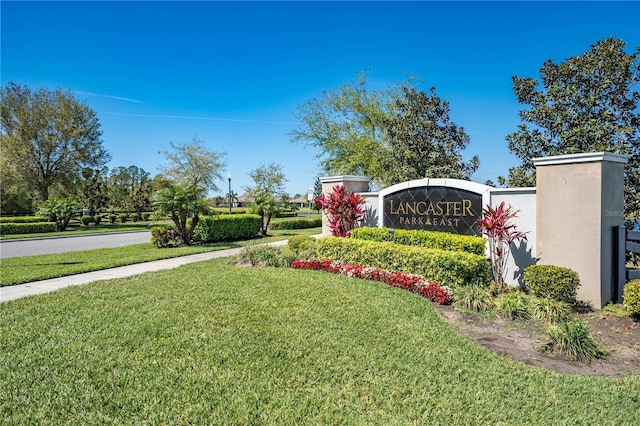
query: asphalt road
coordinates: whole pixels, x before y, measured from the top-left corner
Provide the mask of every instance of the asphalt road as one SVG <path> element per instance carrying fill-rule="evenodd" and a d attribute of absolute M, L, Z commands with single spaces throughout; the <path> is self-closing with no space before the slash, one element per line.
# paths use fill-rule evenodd
<path fill-rule="evenodd" d="M 150 242 L 151 236 L 150 231 L 132 231 L 134 232 L 112 233 L 96 234 L 79 236 L 57 237 L 53 237 L 33 239 L 5 240 L 0 241 L 0 258 L 20 257 L 46 254 L 89 250 L 103 248 L 119 247 Z"/>

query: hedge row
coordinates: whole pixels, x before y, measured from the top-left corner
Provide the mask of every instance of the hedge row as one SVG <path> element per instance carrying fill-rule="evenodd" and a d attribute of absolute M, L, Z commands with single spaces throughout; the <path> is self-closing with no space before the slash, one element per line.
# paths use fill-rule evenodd
<path fill-rule="evenodd" d="M 302 218 L 298 219 L 295 219 L 273 222 L 270 225 L 270 230 L 280 230 L 301 229 L 314 228 L 322 226 L 322 218 Z"/>
<path fill-rule="evenodd" d="M 56 222 L 38 222 L 34 223 L 0 223 L 0 235 L 19 234 L 45 233 L 52 232 L 56 232 Z"/>
<path fill-rule="evenodd" d="M 317 257 L 322 259 L 337 260 L 345 263 L 358 264 L 363 266 L 422 275 L 426 279 L 441 285 L 452 286 L 459 286 L 477 283 L 486 284 L 490 282 L 491 269 L 488 261 L 484 256 L 463 252 L 457 252 L 396 244 L 391 242 L 384 242 L 366 241 L 349 238 L 329 237 L 318 239 L 314 247 Z"/>
<path fill-rule="evenodd" d="M 37 216 L 17 216 L 13 217 L 0 217 L 0 223 L 39 223 L 47 221 L 44 217 Z"/>
<path fill-rule="evenodd" d="M 233 215 L 218 215 L 201 217 L 193 233 L 193 238 L 198 241 L 209 242 L 228 240 L 237 240 L 257 237 L 262 225 L 260 216 L 251 214 L 235 214 Z"/>
<path fill-rule="evenodd" d="M 452 251 L 465 252 L 480 255 L 484 255 L 485 251 L 485 239 L 481 237 L 453 234 L 445 232 L 441 232 L 420 230 L 413 230 L 395 229 L 391 236 L 388 228 L 363 227 L 351 230 L 351 238 L 381 242 L 393 242 L 399 244 Z"/>

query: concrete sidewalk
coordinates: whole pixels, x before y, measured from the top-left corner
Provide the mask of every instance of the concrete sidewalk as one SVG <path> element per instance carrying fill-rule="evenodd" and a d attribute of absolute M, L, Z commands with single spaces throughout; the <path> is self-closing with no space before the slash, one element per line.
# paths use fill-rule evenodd
<path fill-rule="evenodd" d="M 12 300 L 27 296 L 48 293 L 69 286 L 85 284 L 96 281 L 127 277 L 151 271 L 171 269 L 186 264 L 223 257 L 232 256 L 238 254 L 241 248 L 235 248 L 166 259 L 119 267 L 103 270 L 51 279 L 4 287 L 0 287 L 0 302 Z M 281 246 L 287 244 L 287 239 L 266 244 L 273 246 Z"/>

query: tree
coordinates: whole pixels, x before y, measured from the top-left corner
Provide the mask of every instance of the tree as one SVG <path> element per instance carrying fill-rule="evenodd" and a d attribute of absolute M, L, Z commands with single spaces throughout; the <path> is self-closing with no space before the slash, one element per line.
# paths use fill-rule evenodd
<path fill-rule="evenodd" d="M 84 204 L 84 207 L 90 211 L 90 215 L 93 216 L 95 212 L 107 206 L 109 199 L 107 192 L 107 186 L 100 170 L 98 169 L 85 168 L 82 173 L 84 180 L 81 187 L 81 198 Z"/>
<path fill-rule="evenodd" d="M 177 144 L 170 142 L 171 150 L 166 150 L 162 151 L 167 159 L 167 163 L 161 166 L 161 170 L 166 178 L 173 181 L 176 185 L 185 186 L 192 185 L 205 191 L 209 190 L 216 191 L 219 189 L 215 183 L 223 178 L 221 171 L 226 165 L 222 159 L 226 154 L 209 150 L 200 139 L 194 137 L 191 141 L 183 144 Z"/>
<path fill-rule="evenodd" d="M 12 163 L 17 165 L 16 170 L 25 183 L 35 190 L 41 202 L 48 199 L 50 188 L 57 184 L 67 187 L 79 179 L 84 168 L 98 168 L 107 163 L 111 157 L 102 145 L 100 126 L 96 113 L 87 106 L 74 98 L 71 93 L 60 90 L 50 91 L 43 88 L 33 92 L 27 87 L 10 82 L 3 88 L 0 109 L 0 121 L 1 125 L 0 146 L 3 155 Z"/>
<path fill-rule="evenodd" d="M 470 162 L 465 162 L 460 152 L 466 148 L 470 140 L 464 129 L 452 122 L 449 116 L 449 102 L 444 101 L 437 96 L 433 87 L 429 94 L 412 87 L 403 87 L 402 96 L 396 99 L 394 109 L 390 117 L 385 119 L 384 123 L 389 141 L 391 163 L 387 169 L 392 176 L 391 183 L 395 183 L 428 177 L 467 179 L 478 169 L 479 158 L 475 155 Z"/>
<path fill-rule="evenodd" d="M 281 208 L 281 203 L 275 198 L 285 196 L 285 184 L 287 180 L 282 170 L 282 165 L 275 163 L 261 166 L 249 173 L 250 176 L 254 182 L 254 186 L 245 188 L 247 192 L 254 200 L 252 204 L 252 210 L 257 214 L 261 216 L 262 222 L 260 234 L 266 236 L 271 219 Z"/>
<path fill-rule="evenodd" d="M 151 207 L 151 200 L 153 196 L 153 186 L 150 178 L 150 174 L 143 169 L 133 165 L 128 167 L 117 167 L 111 170 L 108 182 L 109 197 L 111 205 L 122 210 L 139 212 L 147 210 Z"/>
<path fill-rule="evenodd" d="M 520 165 L 509 170 L 508 186 L 535 186 L 535 172 L 531 158 L 585 152 L 613 152 L 632 155 L 625 169 L 625 209 L 632 214 L 640 215 L 640 115 L 637 108 L 640 95 L 636 85 L 640 80 L 640 47 L 632 54 L 625 53 L 625 41 L 611 37 L 593 44 L 583 55 L 572 57 L 559 64 L 547 59 L 540 70 L 542 89 L 538 89 L 538 81 L 533 78 L 513 77 L 514 92 L 519 102 L 529 107 L 519 112 L 522 122 L 517 131 L 507 136 L 510 151 L 520 160 Z"/>
<path fill-rule="evenodd" d="M 306 101 L 298 107 L 296 117 L 302 122 L 300 126 L 289 133 L 292 142 L 305 144 L 320 149 L 317 158 L 321 159 L 321 167 L 329 174 L 353 174 L 371 176 L 381 184 L 385 183 L 385 165 L 386 156 L 389 152 L 385 144 L 383 123 L 399 89 L 393 87 L 385 90 L 367 91 L 367 74 L 361 73 L 355 83 L 346 84 L 334 90 L 324 91 L 320 97 Z"/>
<path fill-rule="evenodd" d="M 408 178 L 425 177 L 425 172 L 440 178 L 453 176 L 468 177 L 478 166 L 477 157 L 468 163 L 463 162 L 459 153 L 468 143 L 469 139 L 462 129 L 454 125 L 449 118 L 449 104 L 436 96 L 433 89 L 430 95 L 416 89 L 414 78 L 383 89 L 368 91 L 366 74 L 359 74 L 357 82 L 344 85 L 335 90 L 323 92 L 319 98 L 312 99 L 299 106 L 297 116 L 302 125 L 288 134 L 293 142 L 318 147 L 322 168 L 329 174 L 353 174 L 370 176 L 377 185 L 388 186 L 400 182 Z M 436 150 L 422 152 L 421 148 Z"/>
<path fill-rule="evenodd" d="M 67 198 L 57 198 L 53 197 L 40 204 L 37 213 L 38 216 L 46 217 L 47 221 L 56 222 L 56 231 L 65 231 L 70 221 L 73 217 L 77 216 L 81 207 L 75 200 Z"/>
<path fill-rule="evenodd" d="M 206 202 L 202 197 L 202 192 L 196 185 L 188 185 L 183 187 L 176 185 L 168 185 L 161 189 L 155 193 L 153 203 L 155 216 L 157 219 L 170 216 L 175 225 L 179 237 L 183 245 L 191 245 L 193 231 L 198 223 L 200 214 L 207 214 L 209 210 Z"/>

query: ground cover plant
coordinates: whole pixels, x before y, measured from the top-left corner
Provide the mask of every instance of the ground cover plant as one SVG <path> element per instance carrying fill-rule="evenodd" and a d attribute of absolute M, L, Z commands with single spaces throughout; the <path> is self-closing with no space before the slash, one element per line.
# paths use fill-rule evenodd
<path fill-rule="evenodd" d="M 640 378 L 636 376 L 614 379 L 558 374 L 501 357 L 460 336 L 437 314 L 432 303 L 416 295 L 382 284 L 322 272 L 272 268 L 237 268 L 220 259 L 125 279 L 105 281 L 4 303 L 0 312 L 0 415 L 7 424 L 392 424 L 633 424 L 640 416 Z"/>
<path fill-rule="evenodd" d="M 0 287 L 99 270 L 115 267 L 193 254 L 273 241 L 282 240 L 294 235 L 311 235 L 321 232 L 318 228 L 278 231 L 273 231 L 271 237 L 234 242 L 229 242 L 195 245 L 188 247 L 155 248 L 151 243 L 140 244 L 123 247 L 101 249 L 77 252 L 72 252 L 14 258 L 0 259 L 0 267 L 2 271 L 0 278 Z"/>

